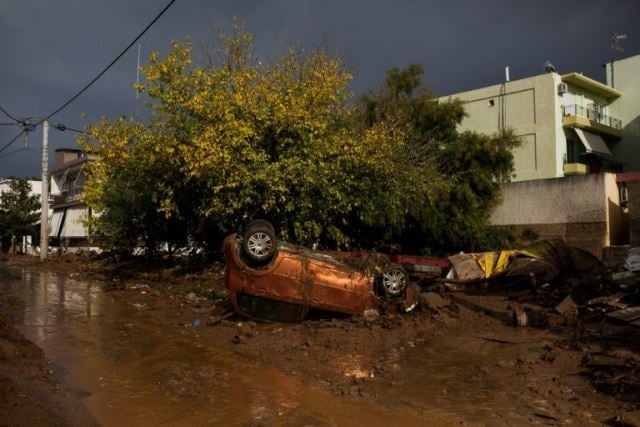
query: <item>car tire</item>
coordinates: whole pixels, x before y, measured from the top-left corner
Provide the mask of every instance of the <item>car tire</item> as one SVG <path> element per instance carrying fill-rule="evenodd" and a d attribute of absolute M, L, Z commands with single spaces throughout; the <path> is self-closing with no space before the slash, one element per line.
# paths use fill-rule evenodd
<path fill-rule="evenodd" d="M 380 294 L 387 298 L 395 298 L 403 296 L 409 284 L 409 276 L 403 268 L 399 266 L 389 266 L 383 270 L 378 279 L 378 290 Z"/>
<path fill-rule="evenodd" d="M 273 225 L 267 221 L 263 220 L 254 220 L 248 224 L 244 231 L 242 247 L 244 254 L 253 265 L 260 266 L 267 264 L 274 256 L 277 250 L 277 239 Z"/>

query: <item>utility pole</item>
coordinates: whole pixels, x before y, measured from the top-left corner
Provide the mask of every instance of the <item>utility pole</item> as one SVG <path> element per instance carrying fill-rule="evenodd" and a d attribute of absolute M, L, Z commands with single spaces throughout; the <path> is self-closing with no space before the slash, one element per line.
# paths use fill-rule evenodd
<path fill-rule="evenodd" d="M 48 147 L 48 140 L 49 124 L 48 120 L 44 120 L 43 123 L 42 159 L 42 171 L 41 200 L 41 216 L 40 239 L 40 258 L 42 262 L 47 258 L 48 248 L 48 198 Z"/>

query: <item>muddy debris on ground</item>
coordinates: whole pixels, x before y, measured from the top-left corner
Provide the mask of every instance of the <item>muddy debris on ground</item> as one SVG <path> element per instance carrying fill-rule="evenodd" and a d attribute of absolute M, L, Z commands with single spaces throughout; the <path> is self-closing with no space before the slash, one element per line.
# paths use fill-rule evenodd
<path fill-rule="evenodd" d="M 581 360 L 582 374 L 589 378 L 599 392 L 615 395 L 627 401 L 640 402 L 640 339 L 640 275 L 631 269 L 636 265 L 638 251 L 632 250 L 624 265 L 612 271 L 605 268 L 597 258 L 587 252 L 567 246 L 563 241 L 543 241 L 523 250 L 480 254 L 461 254 L 450 258 L 454 267 L 446 280 L 456 303 L 515 327 L 544 328 L 562 334 L 565 338 L 556 345 L 578 349 L 583 355 Z"/>
<path fill-rule="evenodd" d="M 535 276 L 542 264 L 518 264 L 527 274 L 468 281 L 451 278 L 420 282 L 416 307 L 407 313 L 393 305 L 351 316 L 312 310 L 302 323 L 288 324 L 255 322 L 239 316 L 230 308 L 222 264 L 210 265 L 198 271 L 185 269 L 177 263 L 157 264 L 113 263 L 95 259 L 53 260 L 42 267 L 36 263 L 30 266 L 77 277 L 101 278 L 110 296 L 134 308 L 134 312 L 196 338 L 203 348 L 225 348 L 242 361 L 258 368 L 273 367 L 306 385 L 324 388 L 334 395 L 374 405 L 380 401 L 400 401 L 407 407 L 456 413 L 469 422 L 505 424 L 563 423 L 569 420 L 582 425 L 597 424 L 626 425 L 640 408 L 638 386 L 638 329 L 634 324 L 638 278 L 620 270 L 611 275 L 590 259 L 587 266 L 575 265 L 584 254 L 574 256 L 560 247 L 557 258 L 569 257 L 547 276 Z M 194 377 L 187 371 L 158 378 L 157 389 L 176 399 L 190 399 L 179 390 L 194 386 Z M 28 261 L 12 260 L 13 265 L 28 266 Z"/>

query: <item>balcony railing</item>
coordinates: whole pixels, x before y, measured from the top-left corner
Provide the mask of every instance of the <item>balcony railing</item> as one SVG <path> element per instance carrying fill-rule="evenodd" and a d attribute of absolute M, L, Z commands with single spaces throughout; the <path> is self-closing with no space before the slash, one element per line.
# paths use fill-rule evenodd
<path fill-rule="evenodd" d="M 573 104 L 574 105 L 567 105 L 563 107 L 563 116 L 580 116 L 585 117 L 590 120 L 613 128 L 618 130 L 622 130 L 621 120 L 604 114 L 596 109 Z"/>
<path fill-rule="evenodd" d="M 82 196 L 82 188 L 76 188 L 76 191 L 73 192 L 63 191 L 59 194 L 50 194 L 54 201 L 54 205 L 58 205 L 65 204 L 81 200 Z"/>

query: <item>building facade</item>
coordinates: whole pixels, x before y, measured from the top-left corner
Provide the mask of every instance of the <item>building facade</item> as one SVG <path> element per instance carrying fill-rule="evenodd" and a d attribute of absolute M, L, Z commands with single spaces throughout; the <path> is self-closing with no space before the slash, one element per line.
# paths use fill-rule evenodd
<path fill-rule="evenodd" d="M 620 91 L 623 95 L 613 101 L 612 107 L 622 123 L 622 137 L 619 144 L 613 145 L 612 149 L 613 157 L 622 162 L 624 171 L 640 171 L 640 54 L 627 58 L 615 61 L 607 64 L 607 84 Z"/>
<path fill-rule="evenodd" d="M 491 223 L 495 225 L 509 225 L 520 231 L 534 232 L 540 239 L 560 238 L 599 257 L 605 258 L 610 249 L 638 243 L 637 181 L 635 171 L 640 171 L 640 55 L 606 64 L 607 85 L 579 73 L 559 74 L 550 66 L 544 74 L 451 95 L 440 100 L 458 99 L 463 102 L 467 115 L 458 129 L 491 134 L 510 128 L 521 140 L 521 145 L 514 150 L 515 173 L 512 182 L 502 185 L 502 203 L 492 212 Z"/>
<path fill-rule="evenodd" d="M 58 149 L 55 153 L 55 166 L 51 173 L 51 196 L 53 200 L 52 212 L 49 221 L 49 236 L 51 245 L 66 248 L 91 246 L 91 232 L 85 225 L 84 220 L 92 216 L 92 211 L 81 199 L 82 192 L 86 182 L 87 172 L 87 166 L 94 157 L 78 149 Z"/>
<path fill-rule="evenodd" d="M 624 141 L 626 121 L 631 115 L 640 113 L 640 105 L 618 87 L 614 88 L 578 73 L 559 74 L 552 70 L 544 74 L 450 95 L 440 100 L 458 99 L 462 101 L 467 115 L 458 128 L 461 132 L 468 130 L 491 134 L 511 128 L 521 140 L 521 145 L 514 150 L 515 174 L 512 181 L 521 181 L 561 177 L 606 171 L 617 172 L 632 170 L 636 162 L 629 162 L 628 157 L 631 143 Z M 618 65 L 621 83 L 625 80 L 625 87 L 633 80 L 640 83 L 640 78 L 633 76 L 630 70 L 634 68 L 640 73 L 640 68 L 633 61 L 628 64 Z M 634 154 L 640 158 L 640 151 Z M 624 121 L 620 115 L 624 111 Z"/>

